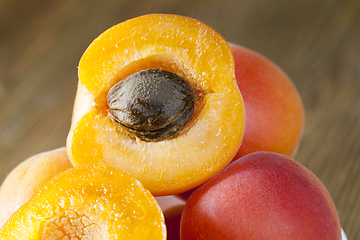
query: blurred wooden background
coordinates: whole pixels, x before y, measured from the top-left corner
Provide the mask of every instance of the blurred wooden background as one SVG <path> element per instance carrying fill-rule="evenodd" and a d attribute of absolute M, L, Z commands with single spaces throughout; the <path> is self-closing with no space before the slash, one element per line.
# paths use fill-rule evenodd
<path fill-rule="evenodd" d="M 360 0 L 305 0 L 297 1 L 277 0 L 273 1 L 257 0 L 112 0 L 97 1 L 93 0 L 0 0 L 0 183 L 18 163 L 35 154 L 65 145 L 65 140 L 68 132 L 77 82 L 77 64 L 82 54 L 92 40 L 109 27 L 127 19 L 148 13 L 172 13 L 193 17 L 209 25 L 223 35 L 226 40 L 245 46 L 263 54 L 279 65 L 291 77 L 302 96 L 306 111 L 306 126 L 303 139 L 296 160 L 304 165 L 317 175 L 329 191 L 337 207 L 343 227 L 349 239 L 360 239 Z"/>

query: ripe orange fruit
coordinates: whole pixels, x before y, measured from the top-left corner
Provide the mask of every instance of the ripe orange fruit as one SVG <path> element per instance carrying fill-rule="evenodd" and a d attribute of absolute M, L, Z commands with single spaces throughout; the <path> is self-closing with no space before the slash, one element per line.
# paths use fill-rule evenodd
<path fill-rule="evenodd" d="M 91 163 L 101 162 L 126 171 L 138 179 L 155 196 L 167 195 L 180 193 L 198 186 L 217 174 L 229 163 L 236 153 L 243 139 L 245 120 L 245 111 L 243 101 L 235 79 L 235 74 L 233 56 L 227 43 L 222 36 L 208 26 L 192 18 L 166 14 L 151 14 L 128 20 L 110 28 L 93 41 L 83 55 L 79 64 L 79 85 L 75 103 L 71 129 L 67 141 L 67 145 L 70 161 L 76 166 Z M 159 79 L 149 75 L 154 72 L 159 72 Z M 170 137 L 166 138 L 155 136 L 170 133 Z M 158 82 L 173 81 L 167 85 Z M 172 95 L 172 91 L 176 92 L 176 98 Z M 141 79 L 144 74 L 146 79 Z"/>

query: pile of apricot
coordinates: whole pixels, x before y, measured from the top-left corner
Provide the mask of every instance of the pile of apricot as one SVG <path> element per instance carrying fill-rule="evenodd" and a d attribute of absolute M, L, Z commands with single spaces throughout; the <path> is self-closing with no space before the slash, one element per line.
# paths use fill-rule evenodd
<path fill-rule="evenodd" d="M 304 110 L 300 96 L 288 76 L 271 61 L 252 51 L 228 42 L 217 32 L 203 23 L 191 18 L 166 14 L 150 14 L 125 21 L 108 29 L 93 41 L 82 56 L 78 69 L 79 79 L 70 131 L 66 143 L 66 147 L 37 155 L 23 162 L 8 175 L 0 189 L 0 239 L 229 239 L 341 239 L 341 228 L 334 203 L 322 183 L 307 169 L 294 161 L 304 127 Z M 175 211 L 163 213 L 155 197 L 170 195 L 179 196 L 187 201 Z"/>

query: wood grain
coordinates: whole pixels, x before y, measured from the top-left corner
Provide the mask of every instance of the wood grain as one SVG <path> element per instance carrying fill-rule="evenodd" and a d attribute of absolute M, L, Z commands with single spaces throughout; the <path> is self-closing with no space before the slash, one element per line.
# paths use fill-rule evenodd
<path fill-rule="evenodd" d="M 173 13 L 193 17 L 209 25 L 222 34 L 226 40 L 245 46 L 263 54 L 279 65 L 292 79 L 300 92 L 306 109 L 306 126 L 301 146 L 296 159 L 315 173 L 328 189 L 336 204 L 343 227 L 349 239 L 360 239 L 360 60 L 360 0 L 310 0 L 294 1 L 278 0 L 274 1 L 256 0 L 172 0 L 124 0 L 120 1 L 110 0 L 101 1 L 91 0 L 55 0 L 51 1 L 39 0 L 0 0 L 0 182 L 20 162 L 31 156 L 40 152 L 64 146 L 70 123 L 77 82 L 77 64 L 83 52 L 94 38 L 109 27 L 127 19 L 148 13 Z"/>

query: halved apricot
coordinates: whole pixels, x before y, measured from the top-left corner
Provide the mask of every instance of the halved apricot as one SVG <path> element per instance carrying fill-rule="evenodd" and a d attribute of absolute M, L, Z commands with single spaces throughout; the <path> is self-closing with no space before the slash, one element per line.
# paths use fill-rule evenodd
<path fill-rule="evenodd" d="M 67 145 L 70 160 L 76 166 L 89 163 L 102 162 L 126 171 L 138 179 L 156 196 L 175 194 L 194 188 L 214 176 L 228 164 L 237 152 L 244 134 L 245 112 L 243 101 L 236 82 L 233 55 L 227 43 L 220 34 L 208 26 L 194 19 L 182 16 L 163 14 L 150 14 L 125 21 L 108 29 L 92 42 L 81 58 L 79 65 L 79 85 L 75 102 L 71 129 L 68 136 Z M 119 97 L 117 104 L 113 104 L 115 94 Z M 166 88 L 161 82 L 167 82 Z"/>
<path fill-rule="evenodd" d="M 36 239 L 43 240 L 72 239 L 94 239 L 98 240 L 105 239 L 166 239 L 166 229 L 162 212 L 159 205 L 149 191 L 145 189 L 141 183 L 124 171 L 100 164 L 90 164 L 70 169 L 62 173 L 45 184 L 33 198 L 12 215 L 0 231 L 0 239 Z"/>

